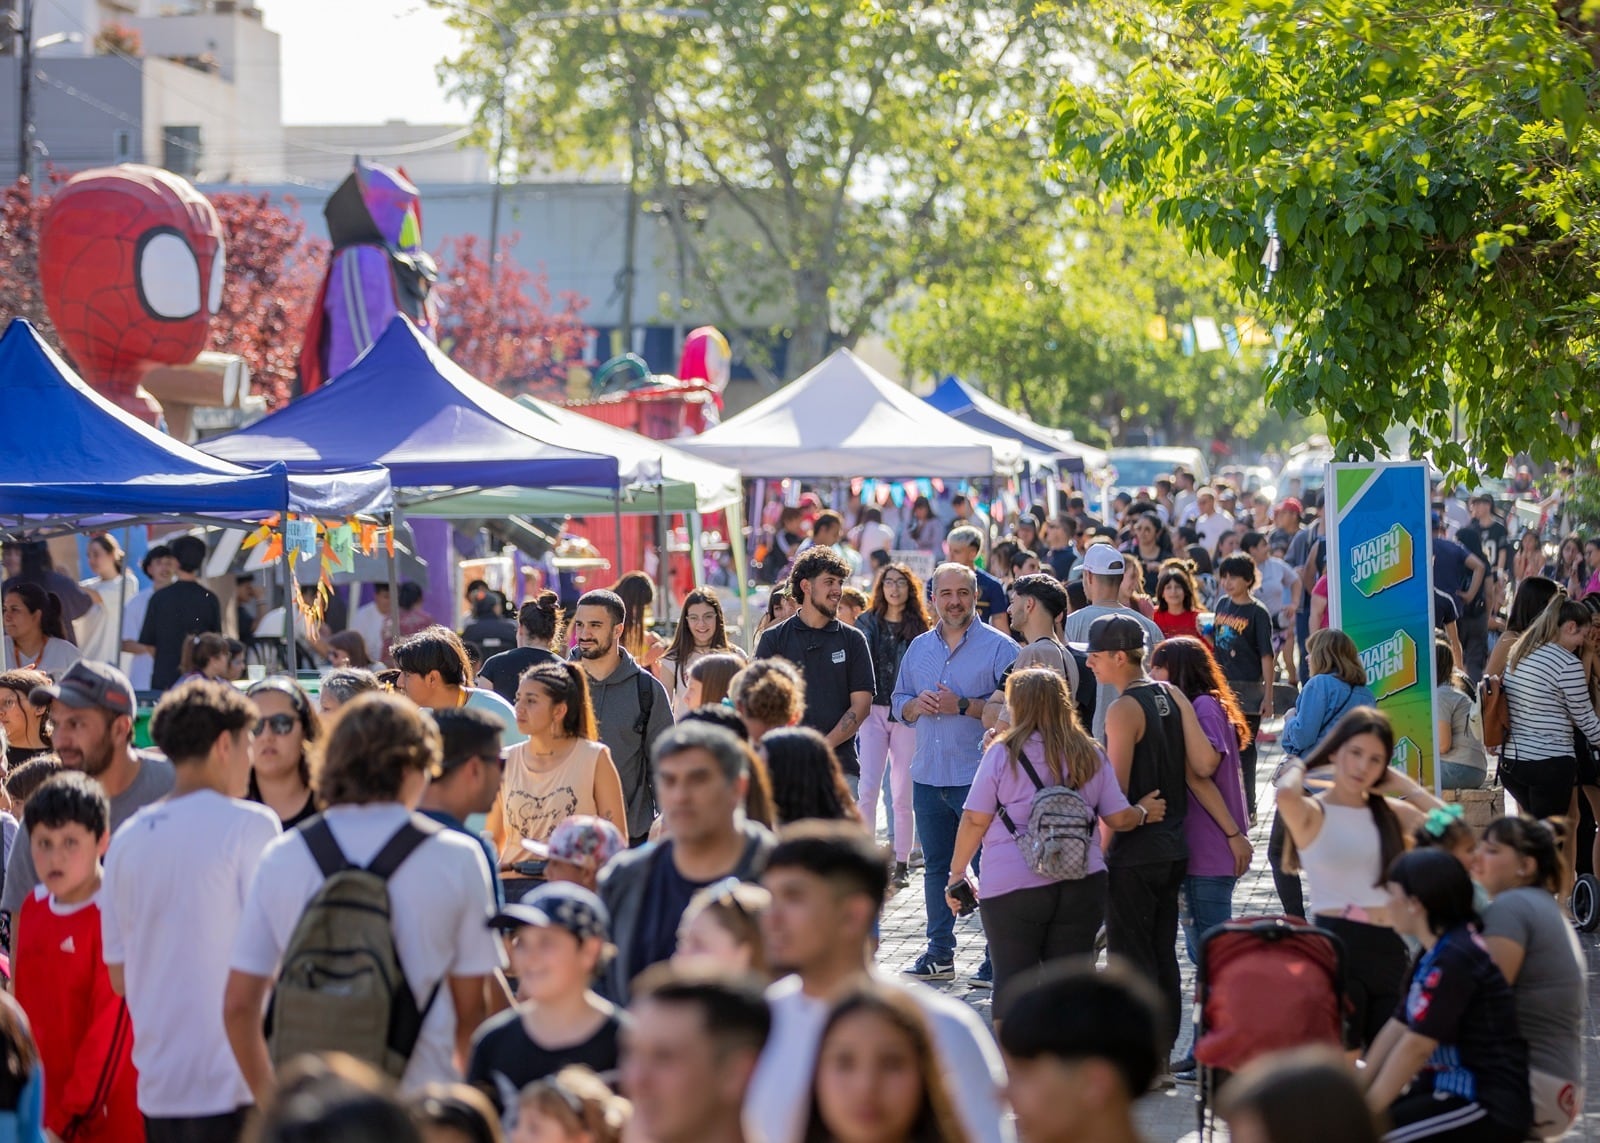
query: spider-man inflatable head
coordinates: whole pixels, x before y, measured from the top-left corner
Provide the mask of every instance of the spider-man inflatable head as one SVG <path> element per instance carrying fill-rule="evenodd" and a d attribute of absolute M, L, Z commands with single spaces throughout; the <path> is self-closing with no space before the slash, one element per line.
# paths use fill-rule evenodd
<path fill-rule="evenodd" d="M 154 423 L 160 408 L 139 386 L 145 364 L 187 364 L 203 350 L 211 318 L 220 308 L 223 284 L 224 246 L 221 224 L 212 205 L 186 180 L 157 168 L 130 164 L 77 174 L 57 192 L 41 224 L 39 263 L 44 300 L 64 346 L 87 381 L 122 407 Z"/>

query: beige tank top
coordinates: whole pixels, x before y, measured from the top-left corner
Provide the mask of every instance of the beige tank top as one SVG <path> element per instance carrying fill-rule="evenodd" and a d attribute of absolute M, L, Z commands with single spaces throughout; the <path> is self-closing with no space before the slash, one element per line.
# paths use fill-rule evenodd
<path fill-rule="evenodd" d="M 527 860 L 529 855 L 521 846 L 521 840 L 546 841 L 559 823 L 573 814 L 597 814 L 594 793 L 596 765 L 605 746 L 598 742 L 579 739 L 574 742 L 563 759 L 552 770 L 534 771 L 527 741 L 518 744 L 505 751 L 506 764 L 502 787 L 506 837 L 500 855 L 503 864 Z"/>

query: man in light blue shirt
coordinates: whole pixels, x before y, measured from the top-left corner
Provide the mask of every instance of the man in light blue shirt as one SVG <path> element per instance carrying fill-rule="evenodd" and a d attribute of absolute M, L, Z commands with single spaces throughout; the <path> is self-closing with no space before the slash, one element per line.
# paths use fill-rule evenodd
<path fill-rule="evenodd" d="M 1013 638 L 976 619 L 977 582 L 972 569 L 955 562 L 936 567 L 931 583 L 939 624 L 911 641 L 902 659 L 891 704 L 900 719 L 914 728 L 916 737 L 912 766 L 914 818 L 923 849 L 928 948 L 906 972 L 924 981 L 954 978 L 955 921 L 944 896 L 963 806 L 982 755 L 986 701 L 998 689 L 1020 650 Z M 980 987 L 989 985 L 987 956 L 973 982 Z"/>

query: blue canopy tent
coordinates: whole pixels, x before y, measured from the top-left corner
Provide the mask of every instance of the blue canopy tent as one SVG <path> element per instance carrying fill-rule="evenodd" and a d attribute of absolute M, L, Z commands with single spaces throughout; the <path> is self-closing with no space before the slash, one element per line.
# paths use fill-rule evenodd
<path fill-rule="evenodd" d="M 395 316 L 378 340 L 348 369 L 308 395 L 245 428 L 203 443 L 202 448 L 213 456 L 240 463 L 284 462 L 293 473 L 333 465 L 381 464 L 388 469 L 396 490 L 397 513 L 427 517 L 427 503 L 462 491 L 507 486 L 600 488 L 611 494 L 619 539 L 621 531 L 619 462 L 615 456 L 568 446 L 570 430 L 498 393 L 462 369 L 402 315 Z"/>
<path fill-rule="evenodd" d="M 1016 439 L 1028 450 L 1044 454 L 1055 460 L 1062 471 L 1078 474 L 1104 467 L 1107 461 L 1106 452 L 1080 443 L 1069 433 L 1039 425 L 972 388 L 957 377 L 948 376 L 924 400 L 936 409 L 976 429 L 1002 437 Z"/>
<path fill-rule="evenodd" d="M 286 512 L 333 517 L 391 515 L 394 496 L 384 469 L 357 465 L 346 471 L 315 470 L 292 475 L 282 462 L 253 468 L 215 459 L 146 425 L 97 394 L 44 342 L 29 322 L 16 318 L 0 337 L 0 415 L 11 429 L 6 448 L 0 452 L 0 539 L 22 539 L 164 521 L 236 527 Z"/>

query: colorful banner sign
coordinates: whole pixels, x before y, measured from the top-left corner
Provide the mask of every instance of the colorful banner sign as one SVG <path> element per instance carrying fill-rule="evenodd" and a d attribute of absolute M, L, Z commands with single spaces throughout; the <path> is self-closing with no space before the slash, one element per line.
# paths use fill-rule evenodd
<path fill-rule="evenodd" d="M 1431 562 L 1431 507 L 1428 468 L 1423 462 L 1332 463 L 1326 485 L 1328 530 L 1330 623 L 1352 637 L 1367 672 L 1369 685 L 1394 726 L 1397 742 L 1393 762 L 1428 788 L 1438 789 L 1434 694 L 1434 625 Z"/>

